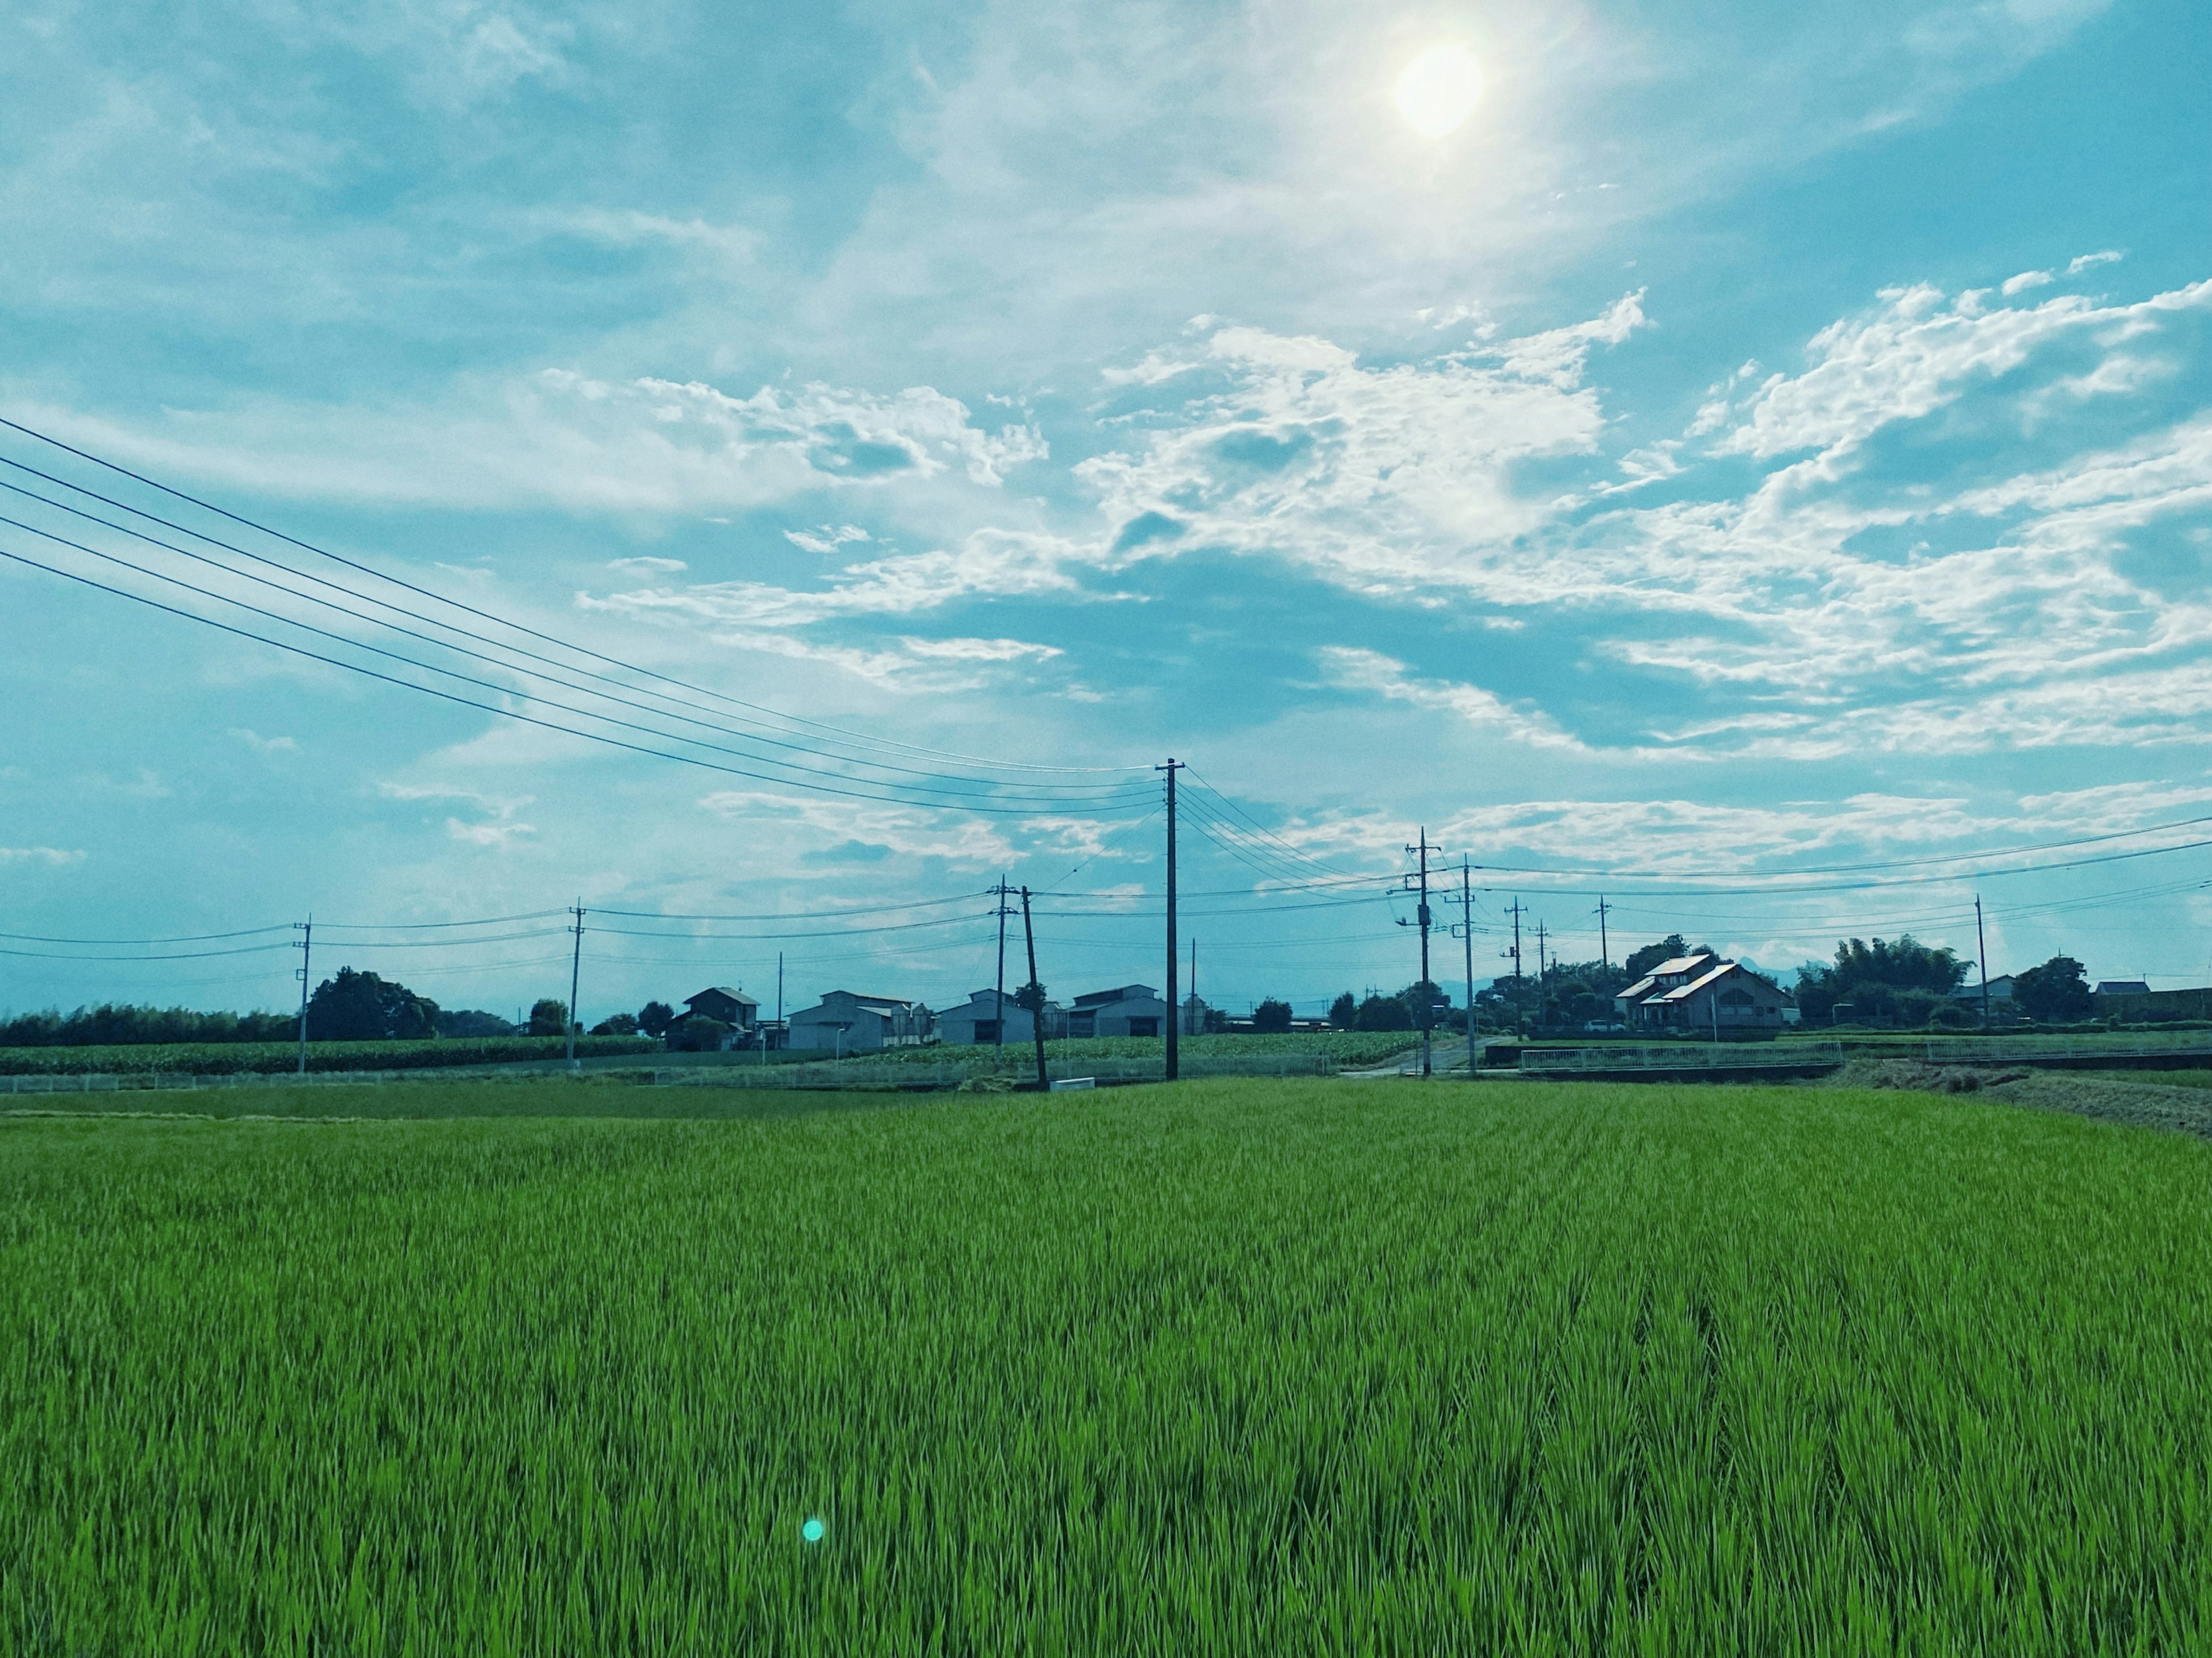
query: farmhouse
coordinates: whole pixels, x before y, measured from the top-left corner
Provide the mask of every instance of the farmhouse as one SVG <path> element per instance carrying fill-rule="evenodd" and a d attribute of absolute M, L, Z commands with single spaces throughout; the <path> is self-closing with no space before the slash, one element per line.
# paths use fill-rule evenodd
<path fill-rule="evenodd" d="M 691 1016 L 707 1017 L 731 1026 L 741 1035 L 750 1033 L 756 1024 L 758 1002 L 738 989 L 727 987 L 718 987 L 707 989 L 684 999 Z"/>
<path fill-rule="evenodd" d="M 1142 985 L 1128 985 L 1077 997 L 1067 1015 L 1067 1034 L 1072 1037 L 1103 1036 L 1163 1036 L 1168 1006 L 1156 988 Z"/>
<path fill-rule="evenodd" d="M 1613 999 L 1621 1022 L 1632 1030 L 1734 1034 L 1781 1028 L 1794 1008 L 1794 999 L 1773 983 L 1735 963 L 1705 953 L 1666 960 Z"/>
<path fill-rule="evenodd" d="M 991 1045 L 1001 1040 L 997 992 L 994 987 L 975 991 L 967 1002 L 934 1016 L 939 1041 L 950 1045 Z M 1030 1012 L 1017 1005 L 1010 993 L 1005 999 L 1003 1041 L 1009 1043 L 1033 1042 L 1036 1030 Z M 1044 1033 L 1048 1040 L 1065 1034 L 1066 1012 L 1058 1004 L 1046 1002 Z"/>
<path fill-rule="evenodd" d="M 921 1045 L 932 1035 L 933 1020 L 930 1010 L 921 1002 L 833 990 L 816 1006 L 790 1016 L 786 1046 L 793 1050 L 858 1051 Z"/>

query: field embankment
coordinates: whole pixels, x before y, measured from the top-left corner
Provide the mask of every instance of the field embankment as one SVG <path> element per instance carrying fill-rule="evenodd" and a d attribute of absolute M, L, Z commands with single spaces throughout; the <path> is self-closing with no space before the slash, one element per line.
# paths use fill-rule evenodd
<path fill-rule="evenodd" d="M 84 1047 L 0 1047 L 0 1075 L 169 1074 L 217 1076 L 248 1073 L 280 1074 L 295 1070 L 301 1052 L 296 1042 L 125 1043 Z M 557 1036 L 456 1037 L 405 1041 L 311 1042 L 306 1045 L 308 1072 L 391 1071 L 551 1061 L 565 1056 L 567 1038 Z M 659 1044 L 645 1037 L 582 1035 L 577 1039 L 577 1055 L 598 1059 L 655 1053 Z"/>
<path fill-rule="evenodd" d="M 2212 1634 L 2212 1407 L 2195 1374 L 2212 1341 L 2212 1147 L 1960 1096 L 1848 1090 L 1223 1082 L 1085 1095 L 869 1103 L 578 1084 L 275 1091 L 358 1106 L 377 1095 L 565 1111 L 587 1097 L 712 1106 L 739 1121 L 0 1121 L 0 1636 L 11 1651 L 2201 1651 Z"/>

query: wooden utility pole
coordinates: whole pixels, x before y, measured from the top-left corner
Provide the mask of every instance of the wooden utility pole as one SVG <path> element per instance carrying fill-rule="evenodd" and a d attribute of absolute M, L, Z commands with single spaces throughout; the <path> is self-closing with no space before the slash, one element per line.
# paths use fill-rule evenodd
<path fill-rule="evenodd" d="M 1462 931 L 1465 938 L 1466 1012 L 1468 1049 L 1468 1066 L 1470 1079 L 1474 1078 L 1477 1064 L 1477 1021 L 1474 999 L 1472 943 L 1474 931 L 1472 925 L 1470 866 L 1463 856 L 1462 864 Z"/>
<path fill-rule="evenodd" d="M 1428 885 L 1428 853 L 1439 849 L 1425 841 L 1425 826 L 1421 827 L 1419 845 L 1408 845 L 1404 849 L 1419 859 L 1419 877 L 1405 877 L 1407 887 L 1412 890 L 1417 880 L 1419 897 L 1416 923 L 1419 932 L 1420 970 L 1418 993 L 1422 1003 L 1416 1014 L 1421 1042 L 1421 1075 L 1425 1078 L 1432 1074 L 1431 1033 L 1435 1014 L 1434 999 L 1431 983 L 1430 933 L 1431 920 Z"/>
<path fill-rule="evenodd" d="M 312 919 L 311 914 L 307 922 L 294 925 L 303 935 L 297 946 L 303 950 L 302 963 L 299 972 L 301 987 L 299 1028 L 298 1074 L 304 1076 L 307 1072 L 307 1023 L 311 967 Z"/>
<path fill-rule="evenodd" d="M 1164 1079 L 1172 1082 L 1179 1078 L 1178 1021 L 1175 1016 L 1178 1001 L 1176 773 L 1185 766 L 1172 757 L 1163 766 L 1154 768 L 1166 774 L 1165 811 L 1166 827 L 1165 926 L 1166 1007 L 1169 1017 L 1163 1021 L 1164 1034 Z"/>
<path fill-rule="evenodd" d="M 994 1006 L 994 1069 L 1002 1059 L 1005 1021 L 1004 964 L 1006 920 L 1011 912 L 1006 903 L 1009 888 L 1003 874 L 996 890 L 998 928 L 997 972 Z"/>
<path fill-rule="evenodd" d="M 1982 903 L 1978 893 L 1975 900 L 1977 921 L 1978 954 L 1981 983 L 1981 994 L 1984 1031 L 1987 1034 L 1991 1025 L 1990 996 L 1986 960 L 1986 949 Z"/>
<path fill-rule="evenodd" d="M 577 1000 L 579 993 L 581 940 L 585 912 L 579 899 L 573 908 L 574 944 L 572 957 L 572 981 L 567 1022 L 568 1027 L 567 1058 L 569 1071 L 574 1073 L 580 1069 L 576 1056 L 576 1038 L 580 1022 Z"/>
<path fill-rule="evenodd" d="M 1030 999 L 1038 1089 L 1042 1091 L 1049 1090 L 1043 1028 L 1044 999 L 1043 988 L 1037 977 L 1031 916 L 1030 890 L 1025 886 L 1021 889 L 1022 908 L 1030 979 L 1026 990 Z"/>
<path fill-rule="evenodd" d="M 1611 907 L 1601 894 L 1600 902 L 1595 912 L 1601 922 L 1601 958 L 1602 966 L 1609 969 L 1609 944 L 1607 925 L 1607 918 Z"/>

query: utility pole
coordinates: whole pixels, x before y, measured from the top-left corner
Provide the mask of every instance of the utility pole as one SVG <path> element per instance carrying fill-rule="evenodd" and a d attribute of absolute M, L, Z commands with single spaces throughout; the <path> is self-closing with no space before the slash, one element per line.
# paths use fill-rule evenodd
<path fill-rule="evenodd" d="M 1006 920 L 1012 912 L 1006 903 L 1008 887 L 1003 873 L 996 890 L 998 930 L 997 973 L 994 997 L 994 1070 L 1002 1059 L 1005 1021 L 1004 969 Z"/>
<path fill-rule="evenodd" d="M 1609 946 L 1607 926 L 1607 918 L 1611 907 L 1601 894 L 1600 902 L 1595 912 L 1601 922 L 1601 966 L 1609 969 Z"/>
<path fill-rule="evenodd" d="M 1457 929 L 1465 941 L 1466 1010 L 1468 1074 L 1472 1081 L 1476 1069 L 1476 1015 L 1474 1004 L 1473 965 L 1473 939 L 1475 932 L 1472 924 L 1470 865 L 1463 855 L 1462 865 L 1462 921 Z"/>
<path fill-rule="evenodd" d="M 1431 1031 L 1434 1020 L 1434 999 L 1431 986 L 1430 938 L 1431 913 L 1428 899 L 1428 853 L 1439 849 L 1425 841 L 1425 825 L 1419 829 L 1419 845 L 1407 845 L 1405 852 L 1419 857 L 1419 876 L 1404 878 L 1407 889 L 1413 890 L 1418 881 L 1419 900 L 1416 921 L 1419 932 L 1420 965 L 1419 993 L 1422 1004 L 1417 1015 L 1421 1035 L 1421 1074 L 1425 1078 L 1432 1075 Z"/>
<path fill-rule="evenodd" d="M 580 948 L 585 913 L 580 896 L 572 910 L 574 920 L 572 929 L 574 938 L 572 957 L 572 986 L 568 1006 L 567 1055 L 569 1072 L 573 1074 L 580 1070 L 576 1054 L 576 1035 L 581 1022 L 577 1002 L 580 984 Z"/>
<path fill-rule="evenodd" d="M 782 1024 L 784 1018 L 784 952 L 779 950 L 778 961 L 777 994 L 777 1023 Z"/>
<path fill-rule="evenodd" d="M 1043 990 L 1037 976 L 1031 918 L 1030 890 L 1025 886 L 1021 889 L 1022 911 L 1030 977 L 1028 987 L 1034 1003 L 1031 1008 L 1038 1089 L 1042 1091 L 1048 1090 L 1043 1023 L 1044 1002 Z"/>
<path fill-rule="evenodd" d="M 1983 1024 L 1985 1035 L 1990 1028 L 1990 1009 L 1982 902 L 1978 893 L 1975 901 L 1976 908 L 1978 967 L 1980 971 Z"/>
<path fill-rule="evenodd" d="M 1196 1028 L 1198 1015 L 1196 988 L 1196 967 L 1197 941 L 1194 937 L 1190 942 L 1190 960 L 1188 975 L 1189 1005 L 1186 1016 L 1192 1028 L 1183 1033 L 1188 1035 L 1200 1034 Z"/>
<path fill-rule="evenodd" d="M 1545 924 L 1540 920 L 1536 930 L 1540 960 L 1539 988 L 1542 988 L 1547 981 L 1548 971 L 1546 947 L 1547 934 Z"/>
<path fill-rule="evenodd" d="M 1166 774 L 1165 812 L 1166 823 L 1165 942 L 1167 1018 L 1163 1021 L 1164 1032 L 1164 1079 L 1170 1082 L 1179 1078 L 1178 1022 L 1174 1016 L 1178 1004 L 1176 779 L 1176 772 L 1184 766 L 1171 756 L 1164 765 L 1154 768 Z"/>
<path fill-rule="evenodd" d="M 295 944 L 303 952 L 301 967 L 297 970 L 301 987 L 299 1031 L 298 1074 L 304 1077 L 307 1072 L 307 1021 L 310 981 L 312 933 L 312 914 L 306 922 L 293 925 L 304 936 Z"/>
<path fill-rule="evenodd" d="M 1501 957 L 1511 961 L 1515 984 L 1515 1017 L 1516 1032 L 1525 1035 L 1527 1028 L 1526 1015 L 1521 1005 L 1521 997 L 1526 987 L 1522 966 L 1521 918 L 1525 910 L 1516 896 L 1507 909 L 1513 923 L 1513 942 L 1510 949 L 1501 951 Z"/>

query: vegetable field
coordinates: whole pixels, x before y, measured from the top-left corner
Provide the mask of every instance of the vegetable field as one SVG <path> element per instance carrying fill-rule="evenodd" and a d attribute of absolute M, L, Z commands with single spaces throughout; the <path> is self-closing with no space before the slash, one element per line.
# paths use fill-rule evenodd
<path fill-rule="evenodd" d="M 246 1072 L 283 1073 L 295 1070 L 300 1052 L 295 1043 L 209 1042 L 0 1048 L 0 1075 L 181 1073 L 213 1076 Z M 307 1044 L 307 1068 L 312 1072 L 401 1070 L 557 1060 L 566 1054 L 565 1036 L 520 1036 L 399 1041 L 312 1042 Z M 600 1058 L 655 1052 L 659 1045 L 649 1037 L 583 1035 L 577 1038 L 578 1056 Z"/>
<path fill-rule="evenodd" d="M 20 1653 L 2185 1652 L 2212 1643 L 2211 1149 L 2202 1142 L 1974 1101 L 1886 1091 L 1220 1081 L 1048 1097 L 951 1096 L 814 1111 L 714 1091 L 727 1120 L 0 1121 L 0 1649 Z"/>

